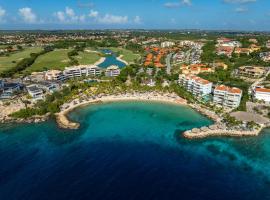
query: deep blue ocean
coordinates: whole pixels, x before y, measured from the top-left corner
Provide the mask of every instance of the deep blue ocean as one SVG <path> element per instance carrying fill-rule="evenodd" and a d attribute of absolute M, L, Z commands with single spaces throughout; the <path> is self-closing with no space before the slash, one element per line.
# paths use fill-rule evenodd
<path fill-rule="evenodd" d="M 265 130 L 259 137 L 238 139 L 234 138 L 214 138 L 192 141 L 184 139 L 180 134 L 186 129 L 208 125 L 212 122 L 191 109 L 186 107 L 157 103 L 131 102 L 120 102 L 98 105 L 93 105 L 75 110 L 69 117 L 81 123 L 81 130 L 73 131 L 59 129 L 53 120 L 39 124 L 17 125 L 4 125 L 0 129 L 0 200 L 58 200 L 79 199 L 102 200 L 157 200 L 162 199 L 205 200 L 265 200 L 270 199 L 270 130 Z"/>

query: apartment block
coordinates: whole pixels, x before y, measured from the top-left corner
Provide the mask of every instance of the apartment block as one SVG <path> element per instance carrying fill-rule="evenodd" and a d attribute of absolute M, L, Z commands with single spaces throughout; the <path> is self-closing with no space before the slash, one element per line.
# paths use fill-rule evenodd
<path fill-rule="evenodd" d="M 220 105 L 230 108 L 235 108 L 239 107 L 241 101 L 242 95 L 242 90 L 241 90 L 238 88 L 233 87 L 233 88 L 223 85 L 218 85 L 214 90 L 213 102 Z"/>
<path fill-rule="evenodd" d="M 212 83 L 206 80 L 194 75 L 190 75 L 180 74 L 179 77 L 179 84 L 186 88 L 187 90 L 196 96 L 203 96 L 211 94 L 212 90 Z"/>

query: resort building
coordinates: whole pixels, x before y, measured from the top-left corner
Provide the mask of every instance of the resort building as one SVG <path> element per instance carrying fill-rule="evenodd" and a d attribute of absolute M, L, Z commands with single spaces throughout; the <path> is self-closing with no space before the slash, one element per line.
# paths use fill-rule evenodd
<path fill-rule="evenodd" d="M 269 62 L 270 60 L 270 52 L 262 52 L 264 53 L 260 53 L 260 58 L 265 62 Z"/>
<path fill-rule="evenodd" d="M 78 65 L 80 66 L 69 67 L 65 68 L 64 73 L 64 75 L 68 78 L 76 78 L 84 76 L 96 76 L 101 74 L 101 69 L 99 67 L 91 65 L 90 66 L 86 65 Z"/>
<path fill-rule="evenodd" d="M 179 77 L 179 84 L 186 88 L 186 89 L 194 95 L 197 96 L 205 96 L 211 94 L 212 90 L 212 83 L 206 80 L 194 75 L 190 75 L 180 74 Z"/>
<path fill-rule="evenodd" d="M 223 62 L 215 62 L 212 64 L 213 68 L 217 69 L 221 69 L 226 70 L 228 69 L 228 65 Z"/>
<path fill-rule="evenodd" d="M 116 76 L 120 75 L 120 70 L 118 66 L 114 65 L 113 65 L 109 67 L 105 70 L 105 75 L 108 77 L 118 77 Z"/>
<path fill-rule="evenodd" d="M 225 55 L 229 57 L 231 57 L 234 50 L 234 47 L 226 46 L 219 46 L 217 49 L 217 55 Z"/>
<path fill-rule="evenodd" d="M 50 82 L 42 82 L 44 83 L 40 83 L 36 86 L 41 89 L 42 89 L 47 92 L 50 93 L 54 93 L 54 92 L 59 90 L 60 89 L 60 85 L 56 83 Z"/>
<path fill-rule="evenodd" d="M 270 103 L 270 89 L 262 88 L 255 88 L 253 92 L 253 95 L 254 99 L 266 102 L 266 103 Z"/>
<path fill-rule="evenodd" d="M 42 100 L 44 98 L 43 91 L 44 90 L 40 89 L 37 85 L 30 85 L 26 87 L 27 90 L 30 96 L 35 100 Z"/>
<path fill-rule="evenodd" d="M 183 74 L 188 74 L 186 75 L 191 74 L 196 75 L 200 73 L 211 73 L 215 71 L 211 68 L 206 66 L 207 65 L 201 64 L 193 64 L 191 65 L 182 65 L 180 68 Z"/>
<path fill-rule="evenodd" d="M 214 103 L 230 108 L 235 108 L 239 107 L 241 101 L 242 95 L 242 90 L 241 90 L 238 88 L 233 88 L 223 85 L 218 85 L 214 90 L 214 94 L 213 101 Z"/>
<path fill-rule="evenodd" d="M 253 78 L 259 78 L 263 76 L 265 72 L 265 68 L 264 67 L 250 66 L 243 66 L 238 69 L 238 74 L 241 76 Z"/>
<path fill-rule="evenodd" d="M 46 72 L 45 75 L 45 80 L 50 81 L 62 81 L 66 80 L 66 77 L 62 71 L 58 70 L 50 70 Z"/>
<path fill-rule="evenodd" d="M 270 46 L 270 41 L 269 39 L 266 43 L 266 48 L 268 48 L 269 50 Z"/>
<path fill-rule="evenodd" d="M 22 85 L 21 85 L 18 83 L 8 83 L 1 80 L 0 81 L 0 98 L 5 99 L 12 98 L 16 92 L 20 91 L 22 89 Z"/>
<path fill-rule="evenodd" d="M 244 54 L 248 55 L 252 52 L 251 49 L 247 48 L 243 48 L 237 47 L 236 49 L 235 47 L 234 53 L 237 54 Z"/>

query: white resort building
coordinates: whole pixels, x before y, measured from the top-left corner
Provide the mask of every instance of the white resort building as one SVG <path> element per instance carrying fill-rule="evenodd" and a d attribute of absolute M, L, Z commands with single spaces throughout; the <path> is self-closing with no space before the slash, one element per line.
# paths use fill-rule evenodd
<path fill-rule="evenodd" d="M 43 90 L 38 87 L 38 86 L 34 84 L 35 85 L 30 85 L 26 87 L 27 90 L 30 96 L 35 100 L 42 100 L 44 98 L 43 91 Z"/>
<path fill-rule="evenodd" d="M 50 70 L 46 72 L 45 75 L 45 80 L 48 81 L 62 81 L 66 80 L 66 77 L 62 71 L 58 70 Z"/>
<path fill-rule="evenodd" d="M 120 75 L 120 70 L 118 66 L 114 65 L 113 65 L 109 67 L 105 70 L 105 75 L 108 77 L 118 77 L 116 76 Z"/>
<path fill-rule="evenodd" d="M 270 103 L 270 89 L 262 88 L 255 88 L 253 92 L 253 96 L 256 100 L 260 100 L 266 102 L 266 103 Z"/>
<path fill-rule="evenodd" d="M 230 108 L 235 108 L 239 107 L 241 101 L 242 95 L 242 90 L 241 90 L 238 88 L 233 88 L 223 85 L 219 85 L 214 89 L 214 93 L 213 102 L 220 105 Z"/>
<path fill-rule="evenodd" d="M 207 80 L 206 80 L 194 75 L 190 75 L 180 74 L 179 77 L 179 84 L 180 84 L 188 90 L 188 91 L 197 96 L 205 96 L 211 94 L 212 90 L 212 88 L 213 84 Z"/>
<path fill-rule="evenodd" d="M 78 65 L 80 66 L 69 67 L 65 68 L 64 73 L 64 75 L 68 78 L 73 78 L 85 76 L 94 76 L 99 75 L 101 74 L 101 70 L 98 66 L 90 65 Z"/>

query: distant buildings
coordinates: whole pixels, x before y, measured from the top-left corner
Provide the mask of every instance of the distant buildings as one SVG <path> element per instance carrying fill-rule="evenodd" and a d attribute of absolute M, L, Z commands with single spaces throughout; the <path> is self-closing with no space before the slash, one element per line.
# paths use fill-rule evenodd
<path fill-rule="evenodd" d="M 204 64 L 193 64 L 191 65 L 182 65 L 180 68 L 183 74 L 191 74 L 196 75 L 200 73 L 211 73 L 215 71 L 212 68 L 208 67 Z"/>
<path fill-rule="evenodd" d="M 218 46 L 217 49 L 217 55 L 224 55 L 228 57 L 231 57 L 234 50 L 234 47 L 224 46 Z"/>
<path fill-rule="evenodd" d="M 237 54 L 242 54 L 251 55 L 249 54 L 260 50 L 261 48 L 262 47 L 255 45 L 257 44 L 252 44 L 247 48 L 241 48 L 239 47 L 235 48 L 234 53 Z"/>
<path fill-rule="evenodd" d="M 154 66 L 158 68 L 162 68 L 166 66 L 160 62 L 162 61 L 162 60 L 169 51 L 170 50 L 162 48 L 154 47 L 152 48 L 147 48 L 145 49 L 147 53 L 144 64 L 145 67 L 150 66 Z"/>
<path fill-rule="evenodd" d="M 214 91 L 213 102 L 216 104 L 230 108 L 235 108 L 239 107 L 241 101 L 242 95 L 242 90 L 241 90 L 238 88 L 233 88 L 223 85 L 219 85 L 215 87 Z"/>
<path fill-rule="evenodd" d="M 225 55 L 229 57 L 231 57 L 233 52 L 234 52 L 234 49 L 237 48 L 241 47 L 241 43 L 238 41 L 233 40 L 228 38 L 218 38 L 217 41 L 217 46 L 216 44 L 217 50 L 217 55 Z"/>
<path fill-rule="evenodd" d="M 228 69 L 228 65 L 223 62 L 215 62 L 212 64 L 213 68 L 217 69 L 221 69 L 226 70 Z"/>
<path fill-rule="evenodd" d="M 118 66 L 114 65 L 113 65 L 109 67 L 105 70 L 105 76 L 110 77 L 118 77 L 116 76 L 120 75 L 121 70 L 120 70 Z"/>
<path fill-rule="evenodd" d="M 229 47 L 235 47 L 233 48 L 237 47 L 241 47 L 242 46 L 240 42 L 232 39 L 226 38 L 218 38 L 217 40 L 218 46 Z"/>
<path fill-rule="evenodd" d="M 249 41 L 250 42 L 255 44 L 259 42 L 258 41 L 256 38 L 250 38 Z"/>
<path fill-rule="evenodd" d="M 186 88 L 186 89 L 194 95 L 197 96 L 205 96 L 211 94 L 212 90 L 212 83 L 206 80 L 194 75 L 190 75 L 180 74 L 179 77 L 179 84 Z"/>
<path fill-rule="evenodd" d="M 250 66 L 242 66 L 238 68 L 238 74 L 241 76 L 253 78 L 259 78 L 263 76 L 265 72 L 265 68 L 264 67 Z"/>
<path fill-rule="evenodd" d="M 269 39 L 266 43 L 266 48 L 270 49 L 270 41 Z"/>
<path fill-rule="evenodd" d="M 270 60 L 270 52 L 262 52 L 264 53 L 260 53 L 260 58 L 265 62 L 269 62 Z"/>
<path fill-rule="evenodd" d="M 237 47 L 236 49 L 235 47 L 234 53 L 237 54 L 244 54 L 249 55 L 251 52 L 252 51 L 248 48 L 243 48 Z"/>
<path fill-rule="evenodd" d="M 161 48 L 165 48 L 174 46 L 176 44 L 174 42 L 166 41 L 167 42 L 162 42 L 161 44 Z"/>

